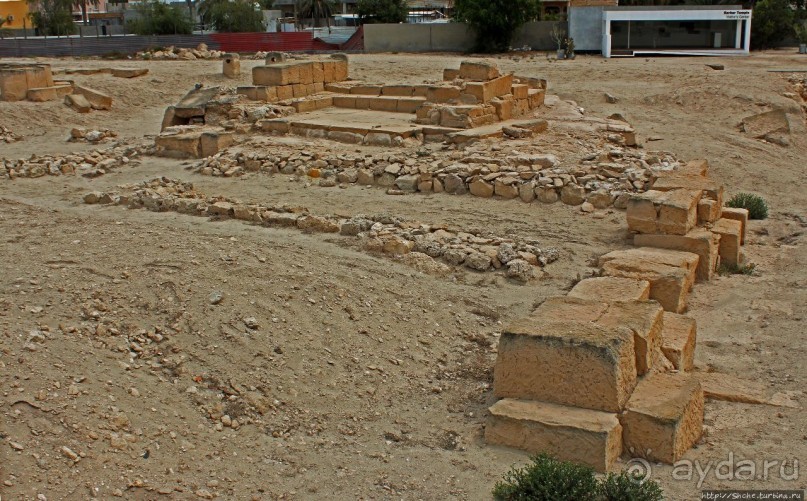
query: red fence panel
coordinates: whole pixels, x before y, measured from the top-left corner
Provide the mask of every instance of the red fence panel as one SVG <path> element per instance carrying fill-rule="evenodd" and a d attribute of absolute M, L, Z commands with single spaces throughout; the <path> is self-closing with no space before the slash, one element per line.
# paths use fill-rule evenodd
<path fill-rule="evenodd" d="M 310 32 L 284 32 L 280 33 L 219 33 L 210 35 L 218 49 L 227 52 L 248 52 L 267 51 L 290 52 L 319 51 L 338 50 L 338 45 L 329 44 L 314 38 Z"/>

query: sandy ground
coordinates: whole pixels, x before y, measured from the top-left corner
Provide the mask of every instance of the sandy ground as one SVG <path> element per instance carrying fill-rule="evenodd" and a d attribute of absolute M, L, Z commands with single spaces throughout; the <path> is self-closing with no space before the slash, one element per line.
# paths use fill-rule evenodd
<path fill-rule="evenodd" d="M 494 483 L 513 464 L 526 462 L 526 453 L 485 445 L 482 437 L 498 334 L 505 324 L 592 271 L 591 257 L 627 245 L 623 212 L 612 210 L 586 215 L 571 207 L 442 195 L 391 197 L 378 188 L 309 189 L 285 176 L 258 175 L 235 179 L 201 177 L 185 169 L 187 162 L 146 157 L 142 164 L 91 180 L 76 176 L 0 181 L 0 250 L 4 257 L 0 275 L 0 495 L 5 499 L 159 498 L 284 499 L 487 499 Z M 587 114 L 623 113 L 649 148 L 673 152 L 681 159 L 707 158 L 728 192 L 753 191 L 771 201 L 771 218 L 752 223 L 745 252 L 757 273 L 719 278 L 695 288 L 689 311 L 699 324 L 698 370 L 731 374 L 764 384 L 772 392 L 790 392 L 802 407 L 807 376 L 803 338 L 807 301 L 805 185 L 807 149 L 804 118 L 786 75 L 765 70 L 806 68 L 804 57 L 780 52 L 720 60 L 726 71 L 707 69 L 708 58 L 614 59 L 581 56 L 572 62 L 549 62 L 543 54 L 496 60 L 502 69 L 549 79 L 551 92 L 578 102 Z M 444 278 L 421 274 L 400 263 L 360 252 L 340 238 L 179 215 L 83 205 L 82 194 L 161 175 L 188 180 L 208 194 L 235 196 L 247 202 L 279 202 L 348 215 L 386 213 L 427 222 L 529 236 L 561 250 L 561 259 L 547 267 L 544 278 L 523 287 L 494 274 L 463 271 Z M 0 122 L 25 140 L 0 146 L 0 159 L 92 149 L 65 141 L 72 126 L 108 128 L 133 141 L 158 132 L 163 111 L 196 83 L 225 84 L 218 61 L 173 62 L 48 60 L 55 68 L 148 65 L 149 75 L 128 81 L 103 75 L 69 77 L 113 95 L 114 111 L 78 115 L 58 103 L 0 103 Z M 807 460 L 807 419 L 802 409 L 709 401 L 706 412 L 706 436 L 685 458 L 704 466 L 729 459 L 754 461 L 759 478 L 742 481 L 711 473 L 683 480 L 670 466 L 651 465 L 669 499 L 699 499 L 700 488 L 806 488 L 807 474 L 776 466 L 763 475 L 763 461 Z M 351 77 L 388 83 L 438 80 L 441 68 L 457 66 L 460 56 L 383 54 L 351 57 Z M 743 117 L 778 107 L 790 111 L 791 145 L 783 147 L 744 137 L 736 127 Z M 212 418 L 228 414 L 239 427 L 218 430 Z M 215 306 L 208 298 L 216 290 L 224 296 Z M 244 325 L 248 316 L 257 319 L 257 330 Z M 253 61 L 243 61 L 246 83 Z M 607 105 L 605 91 L 620 99 Z"/>

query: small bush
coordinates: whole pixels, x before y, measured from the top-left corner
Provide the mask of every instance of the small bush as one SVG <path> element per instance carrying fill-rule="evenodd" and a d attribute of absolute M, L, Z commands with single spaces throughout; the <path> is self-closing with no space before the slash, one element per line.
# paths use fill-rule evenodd
<path fill-rule="evenodd" d="M 627 471 L 616 474 L 611 473 L 598 480 L 593 470 L 589 467 L 569 462 L 558 460 L 548 454 L 541 454 L 532 458 L 532 463 L 522 468 L 514 468 L 504 475 L 503 480 L 497 483 L 493 491 L 493 498 L 499 501 L 663 501 L 663 492 L 657 482 L 632 476 Z"/>
<path fill-rule="evenodd" d="M 663 492 L 658 483 L 633 476 L 629 472 L 624 471 L 618 474 L 610 473 L 600 481 L 600 493 L 602 501 L 664 501 Z"/>
<path fill-rule="evenodd" d="M 745 265 L 729 265 L 721 263 L 719 266 L 717 271 L 719 275 L 724 276 L 736 274 L 747 275 L 752 275 L 755 271 L 755 265 L 752 263 Z"/>
<path fill-rule="evenodd" d="M 748 193 L 739 193 L 732 197 L 725 205 L 731 208 L 743 208 L 749 210 L 749 218 L 759 220 L 768 218 L 768 206 L 766 202 L 762 197 Z"/>

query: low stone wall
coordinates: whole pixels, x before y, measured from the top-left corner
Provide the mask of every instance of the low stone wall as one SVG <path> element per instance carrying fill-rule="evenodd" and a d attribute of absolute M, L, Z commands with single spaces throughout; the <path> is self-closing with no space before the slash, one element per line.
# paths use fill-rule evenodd
<path fill-rule="evenodd" d="M 91 178 L 100 176 L 122 166 L 136 166 L 140 164 L 140 157 L 145 153 L 154 151 L 152 146 L 117 144 L 105 149 L 84 153 L 79 153 L 64 155 L 49 155 L 41 156 L 33 155 L 29 158 L 16 160 L 6 159 L 0 159 L 0 176 L 7 179 L 24 178 L 36 178 L 44 176 L 79 175 Z"/>
<path fill-rule="evenodd" d="M 243 153 L 228 151 L 200 161 L 192 168 L 203 175 L 232 177 L 257 172 L 306 176 L 325 187 L 340 184 L 374 185 L 403 193 L 442 193 L 518 199 L 528 203 L 535 201 L 550 203 L 561 201 L 569 205 L 591 204 L 591 209 L 610 207 L 625 208 L 632 193 L 644 192 L 660 173 L 674 168 L 678 163 L 675 158 L 638 149 L 613 147 L 600 154 L 591 154 L 574 168 L 560 167 L 558 158 L 551 154 L 521 154 L 501 155 L 494 152 L 478 153 L 458 151 L 443 155 L 432 155 L 415 158 L 394 154 L 366 155 L 336 154 L 312 154 L 290 149 L 266 153 Z"/>
<path fill-rule="evenodd" d="M 192 184 L 163 178 L 124 187 L 125 192 L 93 192 L 85 195 L 84 202 L 90 204 L 111 204 L 125 206 L 132 209 L 143 208 L 157 212 L 170 211 L 205 217 L 231 218 L 272 227 L 296 228 L 302 231 L 318 233 L 337 233 L 343 236 L 356 238 L 359 245 L 365 251 L 384 254 L 401 258 L 422 271 L 437 274 L 448 274 L 455 266 L 481 272 L 501 270 L 507 277 L 525 283 L 541 274 L 541 268 L 559 258 L 559 250 L 552 248 L 542 248 L 533 240 L 465 232 L 451 229 L 444 225 L 429 225 L 388 215 L 345 217 L 311 214 L 306 208 L 274 205 L 244 204 L 237 200 L 220 197 L 209 197 L 195 190 Z"/>

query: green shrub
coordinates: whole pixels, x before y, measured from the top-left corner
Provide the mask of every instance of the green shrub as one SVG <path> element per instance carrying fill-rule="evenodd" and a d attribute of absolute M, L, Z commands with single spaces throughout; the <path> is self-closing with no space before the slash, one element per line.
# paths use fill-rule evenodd
<path fill-rule="evenodd" d="M 627 471 L 616 474 L 610 473 L 598 481 L 594 471 L 590 467 L 560 460 L 546 454 L 541 454 L 532 458 L 532 463 L 522 468 L 514 468 L 504 475 L 503 480 L 497 483 L 493 491 L 494 500 L 502 501 L 663 501 L 663 492 L 657 482 L 632 476 Z"/>
<path fill-rule="evenodd" d="M 749 210 L 749 219 L 754 219 L 759 220 L 768 218 L 768 206 L 765 200 L 760 196 L 748 193 L 740 193 L 735 195 L 725 203 L 726 206 L 732 208 L 743 208 Z"/>
<path fill-rule="evenodd" d="M 761 49 L 777 47 L 789 36 L 793 33 L 793 27 L 794 13 L 788 0 L 761 0 L 754 6 L 752 21 L 751 46 L 755 49 Z"/>
<path fill-rule="evenodd" d="M 755 264 L 751 263 L 743 265 L 730 265 L 721 263 L 717 269 L 717 273 L 722 276 L 737 274 L 746 275 L 752 275 L 755 270 Z"/>
<path fill-rule="evenodd" d="M 593 470 L 589 467 L 569 462 L 560 461 L 546 454 L 541 454 L 532 458 L 532 463 L 523 468 L 514 468 L 505 475 L 504 479 L 496 484 L 493 492 L 494 500 L 503 501 L 597 501 L 597 481 Z"/>
<path fill-rule="evenodd" d="M 610 473 L 599 482 L 601 501 L 664 501 L 663 492 L 656 481 L 644 480 L 640 477 L 631 475 L 626 470 L 618 474 Z"/>
<path fill-rule="evenodd" d="M 158 0 L 152 0 L 150 1 L 145 1 L 136 7 L 139 13 L 139 17 L 128 22 L 127 27 L 129 30 L 139 35 L 192 34 L 192 24 L 187 14 L 181 6 L 177 4 L 169 4 L 163 3 Z"/>
<path fill-rule="evenodd" d="M 362 23 L 401 23 L 406 21 L 408 13 L 408 9 L 405 0 L 358 0 L 357 7 L 357 11 Z"/>
<path fill-rule="evenodd" d="M 483 52 L 508 52 L 511 42 L 516 30 L 525 23 L 538 18 L 540 11 L 540 0 L 456 0 L 455 4 L 454 19 L 467 24 L 474 30 L 476 37 L 476 50 Z"/>

